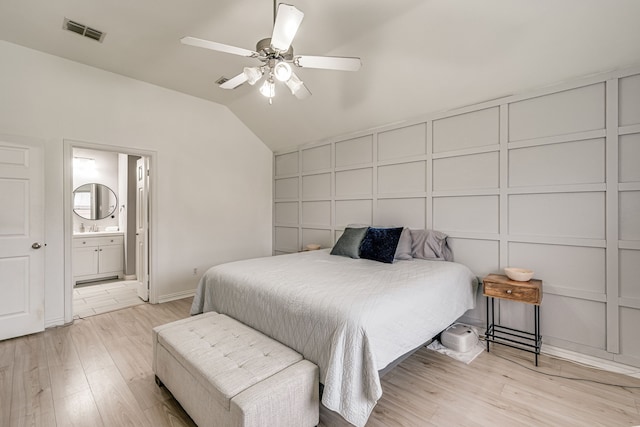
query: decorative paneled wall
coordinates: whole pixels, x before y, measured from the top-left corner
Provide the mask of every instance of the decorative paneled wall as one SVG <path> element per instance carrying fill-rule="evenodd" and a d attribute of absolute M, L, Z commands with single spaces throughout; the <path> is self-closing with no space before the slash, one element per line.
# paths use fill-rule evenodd
<path fill-rule="evenodd" d="M 480 277 L 511 265 L 532 268 L 545 285 L 541 314 L 544 343 L 640 367 L 640 255 L 640 70 L 635 69 L 589 78 L 530 94 L 520 95 L 318 143 L 275 155 L 274 254 L 294 252 L 313 242 L 330 248 L 349 223 L 405 226 L 446 231 L 456 260 L 467 265 Z M 532 308 L 524 304 L 500 301 L 500 320 L 504 324 L 527 329 L 533 329 Z M 484 324 L 485 302 L 479 293 L 477 308 L 466 313 L 464 321 Z"/>

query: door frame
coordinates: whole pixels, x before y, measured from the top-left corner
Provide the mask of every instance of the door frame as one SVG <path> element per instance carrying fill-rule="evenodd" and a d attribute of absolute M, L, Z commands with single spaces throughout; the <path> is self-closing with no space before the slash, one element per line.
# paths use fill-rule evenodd
<path fill-rule="evenodd" d="M 68 139 L 63 139 L 63 186 L 64 224 L 64 323 L 71 323 L 73 319 L 73 309 L 72 305 L 73 293 L 72 250 L 73 226 L 72 193 L 73 177 L 72 173 L 73 153 L 74 148 L 90 149 L 145 157 L 149 158 L 149 181 L 148 204 L 150 210 L 149 215 L 149 244 L 147 248 L 149 263 L 149 303 L 158 303 L 157 296 L 157 290 L 155 285 L 157 258 L 157 199 L 157 172 L 158 164 L 156 151 L 112 145 L 108 145 Z"/>

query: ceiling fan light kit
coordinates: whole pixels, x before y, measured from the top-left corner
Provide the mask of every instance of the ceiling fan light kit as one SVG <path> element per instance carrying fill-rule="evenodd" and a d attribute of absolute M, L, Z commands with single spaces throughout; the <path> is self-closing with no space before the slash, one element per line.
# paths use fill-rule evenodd
<path fill-rule="evenodd" d="M 293 73 L 291 77 L 286 83 L 286 84 L 290 90 L 293 95 L 300 99 L 305 99 L 311 95 L 311 92 L 307 90 L 302 81 Z"/>
<path fill-rule="evenodd" d="M 292 75 L 292 71 L 291 66 L 287 63 L 283 61 L 279 61 L 273 68 L 273 72 L 277 80 L 284 82 L 288 81 Z"/>
<path fill-rule="evenodd" d="M 250 67 L 244 67 L 243 72 L 219 85 L 223 89 L 234 89 L 246 82 L 253 86 L 266 74 L 266 79 L 259 89 L 260 93 L 269 99 L 270 105 L 275 94 L 275 87 L 276 81 L 285 83 L 295 97 L 303 100 L 312 94 L 293 70 L 291 64 L 300 68 L 311 68 L 344 71 L 358 71 L 361 66 L 361 58 L 299 55 L 294 56 L 291 44 L 304 17 L 304 13 L 294 6 L 282 3 L 277 6 L 274 0 L 274 25 L 271 37 L 260 40 L 256 45 L 256 51 L 236 47 L 192 37 L 185 37 L 180 40 L 183 44 L 246 57 L 255 58 L 262 62 L 262 66 Z"/>
<path fill-rule="evenodd" d="M 266 79 L 260 89 L 260 93 L 264 96 L 268 98 L 271 104 L 271 100 L 275 94 L 275 83 L 270 77 L 267 81 Z"/>
<path fill-rule="evenodd" d="M 247 79 L 247 81 L 250 85 L 254 85 L 256 83 L 262 78 L 263 72 L 261 68 L 259 67 L 245 67 L 243 71 L 243 72 Z"/>

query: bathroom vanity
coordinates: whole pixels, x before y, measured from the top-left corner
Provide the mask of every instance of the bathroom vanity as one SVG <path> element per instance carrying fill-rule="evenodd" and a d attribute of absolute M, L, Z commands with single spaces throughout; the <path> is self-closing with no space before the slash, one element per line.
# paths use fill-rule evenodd
<path fill-rule="evenodd" d="M 112 278 L 122 278 L 124 273 L 124 236 L 122 232 L 87 232 L 83 233 L 76 233 L 73 237 L 73 268 L 74 284 L 85 281 L 91 281 Z"/>

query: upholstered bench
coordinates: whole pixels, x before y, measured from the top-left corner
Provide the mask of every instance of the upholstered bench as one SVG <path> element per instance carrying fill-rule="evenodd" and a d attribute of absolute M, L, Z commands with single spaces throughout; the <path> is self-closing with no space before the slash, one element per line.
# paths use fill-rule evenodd
<path fill-rule="evenodd" d="M 153 328 L 153 368 L 158 385 L 164 385 L 200 427 L 209 426 L 221 427 L 246 426 L 312 427 L 319 423 L 319 399 L 318 368 L 295 351 L 241 323 L 225 315 L 211 312 Z"/>

